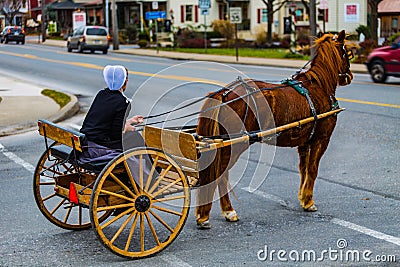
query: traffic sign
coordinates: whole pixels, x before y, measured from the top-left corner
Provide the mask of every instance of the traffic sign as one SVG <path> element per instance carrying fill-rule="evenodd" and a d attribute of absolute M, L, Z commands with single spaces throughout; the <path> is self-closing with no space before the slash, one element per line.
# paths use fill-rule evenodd
<path fill-rule="evenodd" d="M 229 19 L 231 23 L 238 24 L 242 23 L 242 16 L 241 7 L 230 7 L 229 10 Z"/>
<path fill-rule="evenodd" d="M 328 9 L 328 1 L 326 0 L 320 0 L 319 9 L 324 9 L 322 10 Z"/>
<path fill-rule="evenodd" d="M 166 12 L 164 11 L 153 11 L 151 12 L 146 12 L 145 14 L 145 18 L 146 20 L 159 19 L 159 18 L 164 19 L 166 18 Z"/>
<path fill-rule="evenodd" d="M 207 8 L 205 9 L 201 9 L 201 15 L 209 15 L 209 9 Z"/>
<path fill-rule="evenodd" d="M 210 0 L 199 0 L 199 8 L 202 9 L 209 9 L 211 6 Z"/>

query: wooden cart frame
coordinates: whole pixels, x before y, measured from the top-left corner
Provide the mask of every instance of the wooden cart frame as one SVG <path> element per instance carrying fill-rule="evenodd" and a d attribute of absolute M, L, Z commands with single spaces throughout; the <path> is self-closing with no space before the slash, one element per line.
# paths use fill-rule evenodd
<path fill-rule="evenodd" d="M 177 131 L 148 126 L 144 126 L 143 136 L 146 146 L 127 150 L 108 162 L 97 162 L 89 164 L 79 164 L 76 156 L 87 147 L 86 137 L 78 132 L 64 128 L 46 120 L 38 120 L 39 134 L 45 137 L 46 150 L 40 158 L 34 173 L 33 188 L 36 202 L 40 210 L 47 219 L 57 226 L 71 230 L 93 229 L 103 245 L 117 255 L 133 259 L 151 256 L 161 251 L 171 244 L 181 231 L 188 216 L 191 198 L 190 189 L 196 187 L 199 177 L 199 158 L 202 153 L 238 143 L 245 142 L 253 138 L 272 136 L 280 132 L 315 121 L 314 116 L 290 124 L 228 140 L 204 140 L 200 137 L 195 138 L 195 128 Z M 319 119 L 337 114 L 345 109 L 338 109 L 318 115 Z M 47 143 L 52 140 L 52 144 Z"/>

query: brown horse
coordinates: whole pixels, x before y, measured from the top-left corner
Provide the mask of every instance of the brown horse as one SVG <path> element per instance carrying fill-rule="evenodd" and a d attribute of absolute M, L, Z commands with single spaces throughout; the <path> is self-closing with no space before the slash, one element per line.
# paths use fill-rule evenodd
<path fill-rule="evenodd" d="M 345 43 L 345 32 L 341 31 L 339 35 L 326 34 L 315 41 L 315 54 L 308 69 L 295 75 L 291 81 L 294 85 L 278 85 L 250 79 L 234 82 L 223 90 L 210 94 L 202 108 L 204 112 L 200 115 L 197 128 L 197 134 L 201 136 L 223 136 L 230 132 L 244 131 L 249 132 L 268 129 L 272 124 L 267 122 L 272 120 L 276 127 L 329 111 L 336 108 L 335 92 L 338 85 L 342 86 L 350 84 L 353 76 L 350 70 L 349 59 L 351 55 L 346 49 Z M 336 116 L 329 117 L 298 127 L 286 131 L 275 138 L 275 145 L 285 147 L 297 147 L 300 160 L 299 166 L 300 178 L 300 184 L 298 195 L 301 207 L 306 211 L 317 211 L 313 198 L 313 190 L 318 171 L 320 160 L 327 148 L 337 120 Z M 231 147 L 224 147 L 215 151 L 210 164 L 200 171 L 200 186 L 197 192 L 197 205 L 195 213 L 197 223 L 200 228 L 210 228 L 209 218 L 214 192 L 218 185 L 222 214 L 227 221 L 237 221 L 238 217 L 230 202 L 228 186 L 228 172 L 239 157 L 248 147 L 245 143 Z M 270 108 L 259 108 L 255 103 L 260 102 L 260 95 Z M 306 88 L 308 91 L 307 96 L 301 94 L 294 87 L 301 83 L 300 90 Z M 258 94 L 253 94 L 250 102 L 248 95 L 256 89 Z M 238 119 L 242 123 L 237 123 Z"/>

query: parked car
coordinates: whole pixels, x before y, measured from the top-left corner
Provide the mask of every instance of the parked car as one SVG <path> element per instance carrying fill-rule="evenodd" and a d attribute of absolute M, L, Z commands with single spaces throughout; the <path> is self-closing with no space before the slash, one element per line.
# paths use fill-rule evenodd
<path fill-rule="evenodd" d="M 6 26 L 0 34 L 0 43 L 6 43 L 6 44 L 11 41 L 12 42 L 16 42 L 17 44 L 22 43 L 20 44 L 25 44 L 25 29 L 19 26 Z"/>
<path fill-rule="evenodd" d="M 371 77 L 374 82 L 381 83 L 385 82 L 388 76 L 400 77 L 400 37 L 390 46 L 386 46 L 374 49 L 368 56 L 366 64 Z"/>
<path fill-rule="evenodd" d="M 103 54 L 107 54 L 110 44 L 110 36 L 106 27 L 98 26 L 82 26 L 76 29 L 75 29 L 71 36 L 68 37 L 67 42 L 67 51 L 71 53 L 73 49 L 77 49 L 81 53 L 86 50 L 90 50 L 93 54 L 96 50 L 103 52 Z"/>

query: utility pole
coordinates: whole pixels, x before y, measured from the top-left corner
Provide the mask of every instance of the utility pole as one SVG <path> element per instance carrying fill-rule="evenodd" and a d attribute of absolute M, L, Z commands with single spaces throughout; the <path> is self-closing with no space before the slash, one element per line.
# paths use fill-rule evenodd
<path fill-rule="evenodd" d="M 111 13 L 112 25 L 112 33 L 113 39 L 112 37 L 113 43 L 113 50 L 119 50 L 119 39 L 118 30 L 117 11 L 116 0 L 112 0 L 111 3 L 111 7 L 112 15 Z"/>
<path fill-rule="evenodd" d="M 310 42 L 311 48 L 314 43 L 314 42 L 316 35 L 316 1 L 314 0 L 310 0 L 310 15 L 309 19 L 310 27 Z M 310 52 L 312 56 L 314 53 L 314 48 L 312 48 Z"/>
<path fill-rule="evenodd" d="M 41 0 L 41 11 L 42 15 L 41 20 L 42 26 L 41 24 L 42 36 L 42 42 L 45 42 L 46 38 L 46 34 L 45 17 L 46 17 L 45 10 L 45 0 Z"/>

